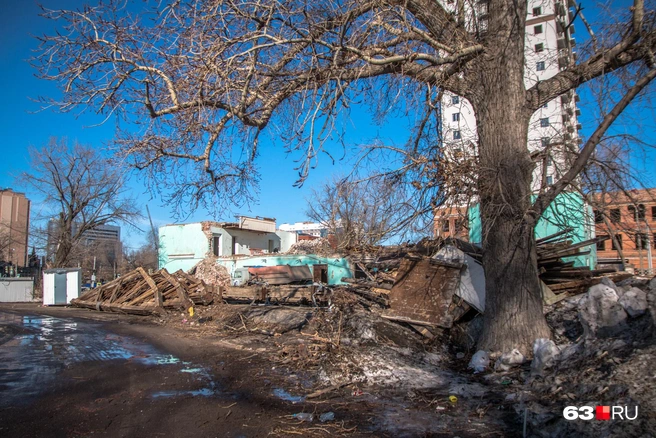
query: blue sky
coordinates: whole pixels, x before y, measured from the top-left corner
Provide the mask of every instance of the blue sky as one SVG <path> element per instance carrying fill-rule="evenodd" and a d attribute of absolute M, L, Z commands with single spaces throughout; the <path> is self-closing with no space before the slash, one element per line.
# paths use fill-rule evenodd
<path fill-rule="evenodd" d="M 38 16 L 39 9 L 35 0 L 0 0 L 0 57 L 4 65 L 0 72 L 0 81 L 3 85 L 3 98 L 0 104 L 0 121 L 3 162 L 12 164 L 0 173 L 0 187 L 15 187 L 13 175 L 29 169 L 27 149 L 30 145 L 38 147 L 45 145 L 50 137 L 65 137 L 71 142 L 76 141 L 96 147 L 101 147 L 113 138 L 114 127 L 112 122 L 91 128 L 102 119 L 93 115 L 62 114 L 49 110 L 39 111 L 39 104 L 30 100 L 40 95 L 56 96 L 58 93 L 53 83 L 37 79 L 27 61 L 38 44 L 33 35 L 50 32 L 52 23 Z M 347 160 L 334 163 L 323 157 L 302 188 L 293 188 L 296 178 L 294 156 L 287 156 L 283 150 L 266 143 L 261 146 L 262 154 L 259 159 L 261 174 L 259 203 L 213 218 L 203 211 L 197 211 L 187 221 L 211 219 L 231 221 L 234 213 L 250 214 L 277 218 L 278 223 L 305 221 L 306 200 L 310 195 L 310 190 L 325 181 L 334 173 L 345 173 L 351 168 Z M 403 141 L 402 135 L 407 124 L 397 118 L 385 128 L 372 125 L 367 115 L 356 107 L 348 124 L 347 146 L 353 146 L 378 136 L 388 143 Z M 135 180 L 130 182 L 131 189 L 150 210 L 157 225 L 174 222 L 171 210 L 157 199 L 151 199 L 144 187 Z M 631 114 L 636 118 L 650 121 L 648 129 L 639 135 L 650 139 L 654 137 L 653 110 L 644 106 L 633 110 Z M 652 151 L 646 155 L 636 156 L 634 160 L 653 181 L 654 173 L 654 155 Z M 42 0 L 41 3 L 50 8 L 75 8 L 84 4 L 84 0 Z M 128 246 L 137 246 L 143 241 L 139 231 L 123 230 Z M 633 120 L 617 126 L 616 130 L 632 132 L 635 125 Z M 33 217 L 44 213 L 37 199 L 33 199 Z M 585 123 L 589 116 L 584 110 L 582 120 L 584 127 L 583 134 L 589 133 L 589 126 Z M 583 27 L 578 24 L 577 40 L 581 41 L 585 36 Z M 594 20 L 595 8 L 587 8 L 586 15 L 589 20 Z M 338 145 L 334 149 L 337 158 L 342 156 Z M 141 228 L 147 230 L 147 220 Z"/>
<path fill-rule="evenodd" d="M 39 43 L 33 36 L 45 33 L 52 29 L 51 22 L 38 16 L 40 10 L 34 0 L 0 0 L 0 58 L 3 62 L 3 67 L 0 71 L 0 80 L 4 87 L 4 94 L 0 110 L 0 126 L 2 134 L 2 152 L 4 160 L 13 164 L 0 173 L 0 187 L 12 187 L 20 189 L 13 181 L 14 175 L 29 169 L 28 146 L 42 147 L 52 137 L 65 137 L 71 142 L 75 141 L 96 147 L 104 147 L 114 136 L 114 125 L 111 121 L 103 125 L 95 126 L 103 119 L 92 114 L 58 113 L 52 110 L 40 110 L 40 105 L 31 99 L 41 96 L 57 96 L 58 92 L 54 83 L 37 79 L 34 71 L 27 61 L 33 54 Z M 333 163 L 326 157 L 321 157 L 318 164 L 302 188 L 292 187 L 297 178 L 295 157 L 265 142 L 262 146 L 258 163 L 261 171 L 259 203 L 227 213 L 221 217 L 212 218 L 204 211 L 197 211 L 187 221 L 212 219 L 221 220 L 232 220 L 235 213 L 249 214 L 276 218 L 278 223 L 305 221 L 306 199 L 310 197 L 311 189 L 326 181 L 332 174 L 349 172 L 351 166 L 344 160 Z M 175 222 L 172 211 L 158 199 L 152 199 L 143 185 L 135 178 L 131 178 L 130 188 L 150 210 L 156 225 Z M 350 142 L 356 143 L 365 140 L 379 131 L 356 113 L 353 118 L 358 122 L 349 123 Z M 40 3 L 49 8 L 76 8 L 84 4 L 84 0 L 44 0 Z M 129 246 L 138 246 L 143 241 L 140 231 L 125 229 L 123 233 Z M 37 200 L 33 198 L 33 218 L 45 213 Z M 336 159 L 342 157 L 341 146 L 333 147 Z M 146 230 L 148 226 L 146 219 L 141 228 Z"/>

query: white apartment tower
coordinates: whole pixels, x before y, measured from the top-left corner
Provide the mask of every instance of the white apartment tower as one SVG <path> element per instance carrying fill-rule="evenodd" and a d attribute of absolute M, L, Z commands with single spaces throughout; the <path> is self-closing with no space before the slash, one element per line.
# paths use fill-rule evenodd
<path fill-rule="evenodd" d="M 527 89 L 539 81 L 551 78 L 575 59 L 574 47 L 576 43 L 573 37 L 575 30 L 571 22 L 573 13 L 568 8 L 567 0 L 528 0 L 525 52 L 526 56 L 525 75 L 525 84 Z M 579 141 L 577 117 L 580 111 L 575 107 L 579 97 L 571 92 L 547 103 L 532 116 L 528 134 L 528 146 L 537 163 L 533 181 L 533 190 L 537 191 L 553 183 L 565 171 L 566 151 L 577 150 Z M 476 121 L 472 107 L 466 99 L 456 95 L 445 93 L 442 102 L 442 134 L 447 153 L 475 153 L 477 145 L 476 128 Z M 474 17 L 478 23 L 479 29 L 484 29 L 487 23 L 487 0 L 474 0 L 475 10 L 468 14 L 469 18 Z M 453 0 L 442 0 L 447 8 L 455 10 L 457 2 Z"/>

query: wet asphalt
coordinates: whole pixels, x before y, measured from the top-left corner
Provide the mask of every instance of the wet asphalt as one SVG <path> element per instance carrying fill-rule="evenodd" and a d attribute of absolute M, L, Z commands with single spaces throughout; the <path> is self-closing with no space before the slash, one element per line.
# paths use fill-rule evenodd
<path fill-rule="evenodd" d="M 166 390 L 155 390 L 147 396 L 154 398 L 173 397 L 187 394 L 194 396 L 211 396 L 218 393 L 218 387 L 204 367 L 183 361 L 176 356 L 158 351 L 155 347 L 131 337 L 114 334 L 103 329 L 101 324 L 41 315 L 20 315 L 0 311 L 0 326 L 11 326 L 10 330 L 18 331 L 14 337 L 0 346 L 0 408 L 4 407 L 29 404 L 42 394 L 58 388 L 65 388 L 71 382 L 58 378 L 63 371 L 81 362 L 106 362 L 114 366 L 118 363 L 135 363 L 150 367 L 159 366 L 168 368 L 172 372 L 185 373 L 194 377 L 188 387 Z"/>

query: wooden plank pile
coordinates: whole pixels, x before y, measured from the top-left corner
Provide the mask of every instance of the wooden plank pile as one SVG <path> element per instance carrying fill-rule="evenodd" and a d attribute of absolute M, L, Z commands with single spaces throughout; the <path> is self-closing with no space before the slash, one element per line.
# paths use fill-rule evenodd
<path fill-rule="evenodd" d="M 84 293 L 78 298 L 71 301 L 72 306 L 104 311 L 127 313 L 139 315 L 162 314 L 165 310 L 182 309 L 188 309 L 196 305 L 209 305 L 213 300 L 213 287 L 206 285 L 204 281 L 198 279 L 180 270 L 172 274 L 162 269 L 150 275 L 142 268 L 137 269 L 115 280 Z"/>
<path fill-rule="evenodd" d="M 589 247 L 609 238 L 608 236 L 602 236 L 577 243 L 567 239 L 567 235 L 573 230 L 566 229 L 536 241 L 537 246 L 538 266 L 541 280 L 556 294 L 568 293 L 575 294 L 584 292 L 591 286 L 599 283 L 604 276 L 609 276 L 614 282 L 630 277 L 630 273 L 618 272 L 614 269 L 609 268 L 593 270 L 586 266 L 574 266 L 575 262 L 571 260 L 565 261 L 564 258 L 583 256 L 591 253 Z"/>

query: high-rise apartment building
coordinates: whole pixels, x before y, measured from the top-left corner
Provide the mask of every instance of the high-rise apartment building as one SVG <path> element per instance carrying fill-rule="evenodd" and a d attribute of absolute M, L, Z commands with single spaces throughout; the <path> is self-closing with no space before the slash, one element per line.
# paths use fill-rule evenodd
<path fill-rule="evenodd" d="M 539 81 L 551 78 L 576 59 L 573 18 L 566 1 L 556 0 L 529 0 L 527 12 L 525 46 L 525 71 L 524 80 L 527 90 Z M 580 113 L 576 106 L 579 97 L 572 91 L 547 103 L 532 115 L 528 133 L 528 147 L 536 163 L 532 186 L 535 192 L 552 184 L 567 170 L 567 163 L 572 151 L 576 151 L 580 142 L 578 131 L 581 127 L 577 118 Z M 461 157 L 475 155 L 477 151 L 476 118 L 471 104 L 463 97 L 445 92 L 442 101 L 442 137 L 446 154 L 457 160 Z M 445 222 L 455 223 L 454 217 L 466 215 L 465 203 L 455 200 L 451 206 L 436 215 L 435 231 L 438 236 L 458 234 L 462 230 L 448 229 Z M 479 32 L 487 28 L 487 0 L 479 0 L 474 3 L 474 8 L 466 13 L 471 26 L 478 26 Z M 456 0 L 442 0 L 456 14 Z M 460 209 L 457 214 L 453 208 Z M 515 121 L 508 120 L 509 125 Z"/>
<path fill-rule="evenodd" d="M 0 191 L 0 261 L 9 262 L 14 265 L 19 267 L 23 267 L 27 266 L 28 245 L 30 210 L 30 202 L 23 193 L 19 193 L 9 189 L 4 189 Z"/>

